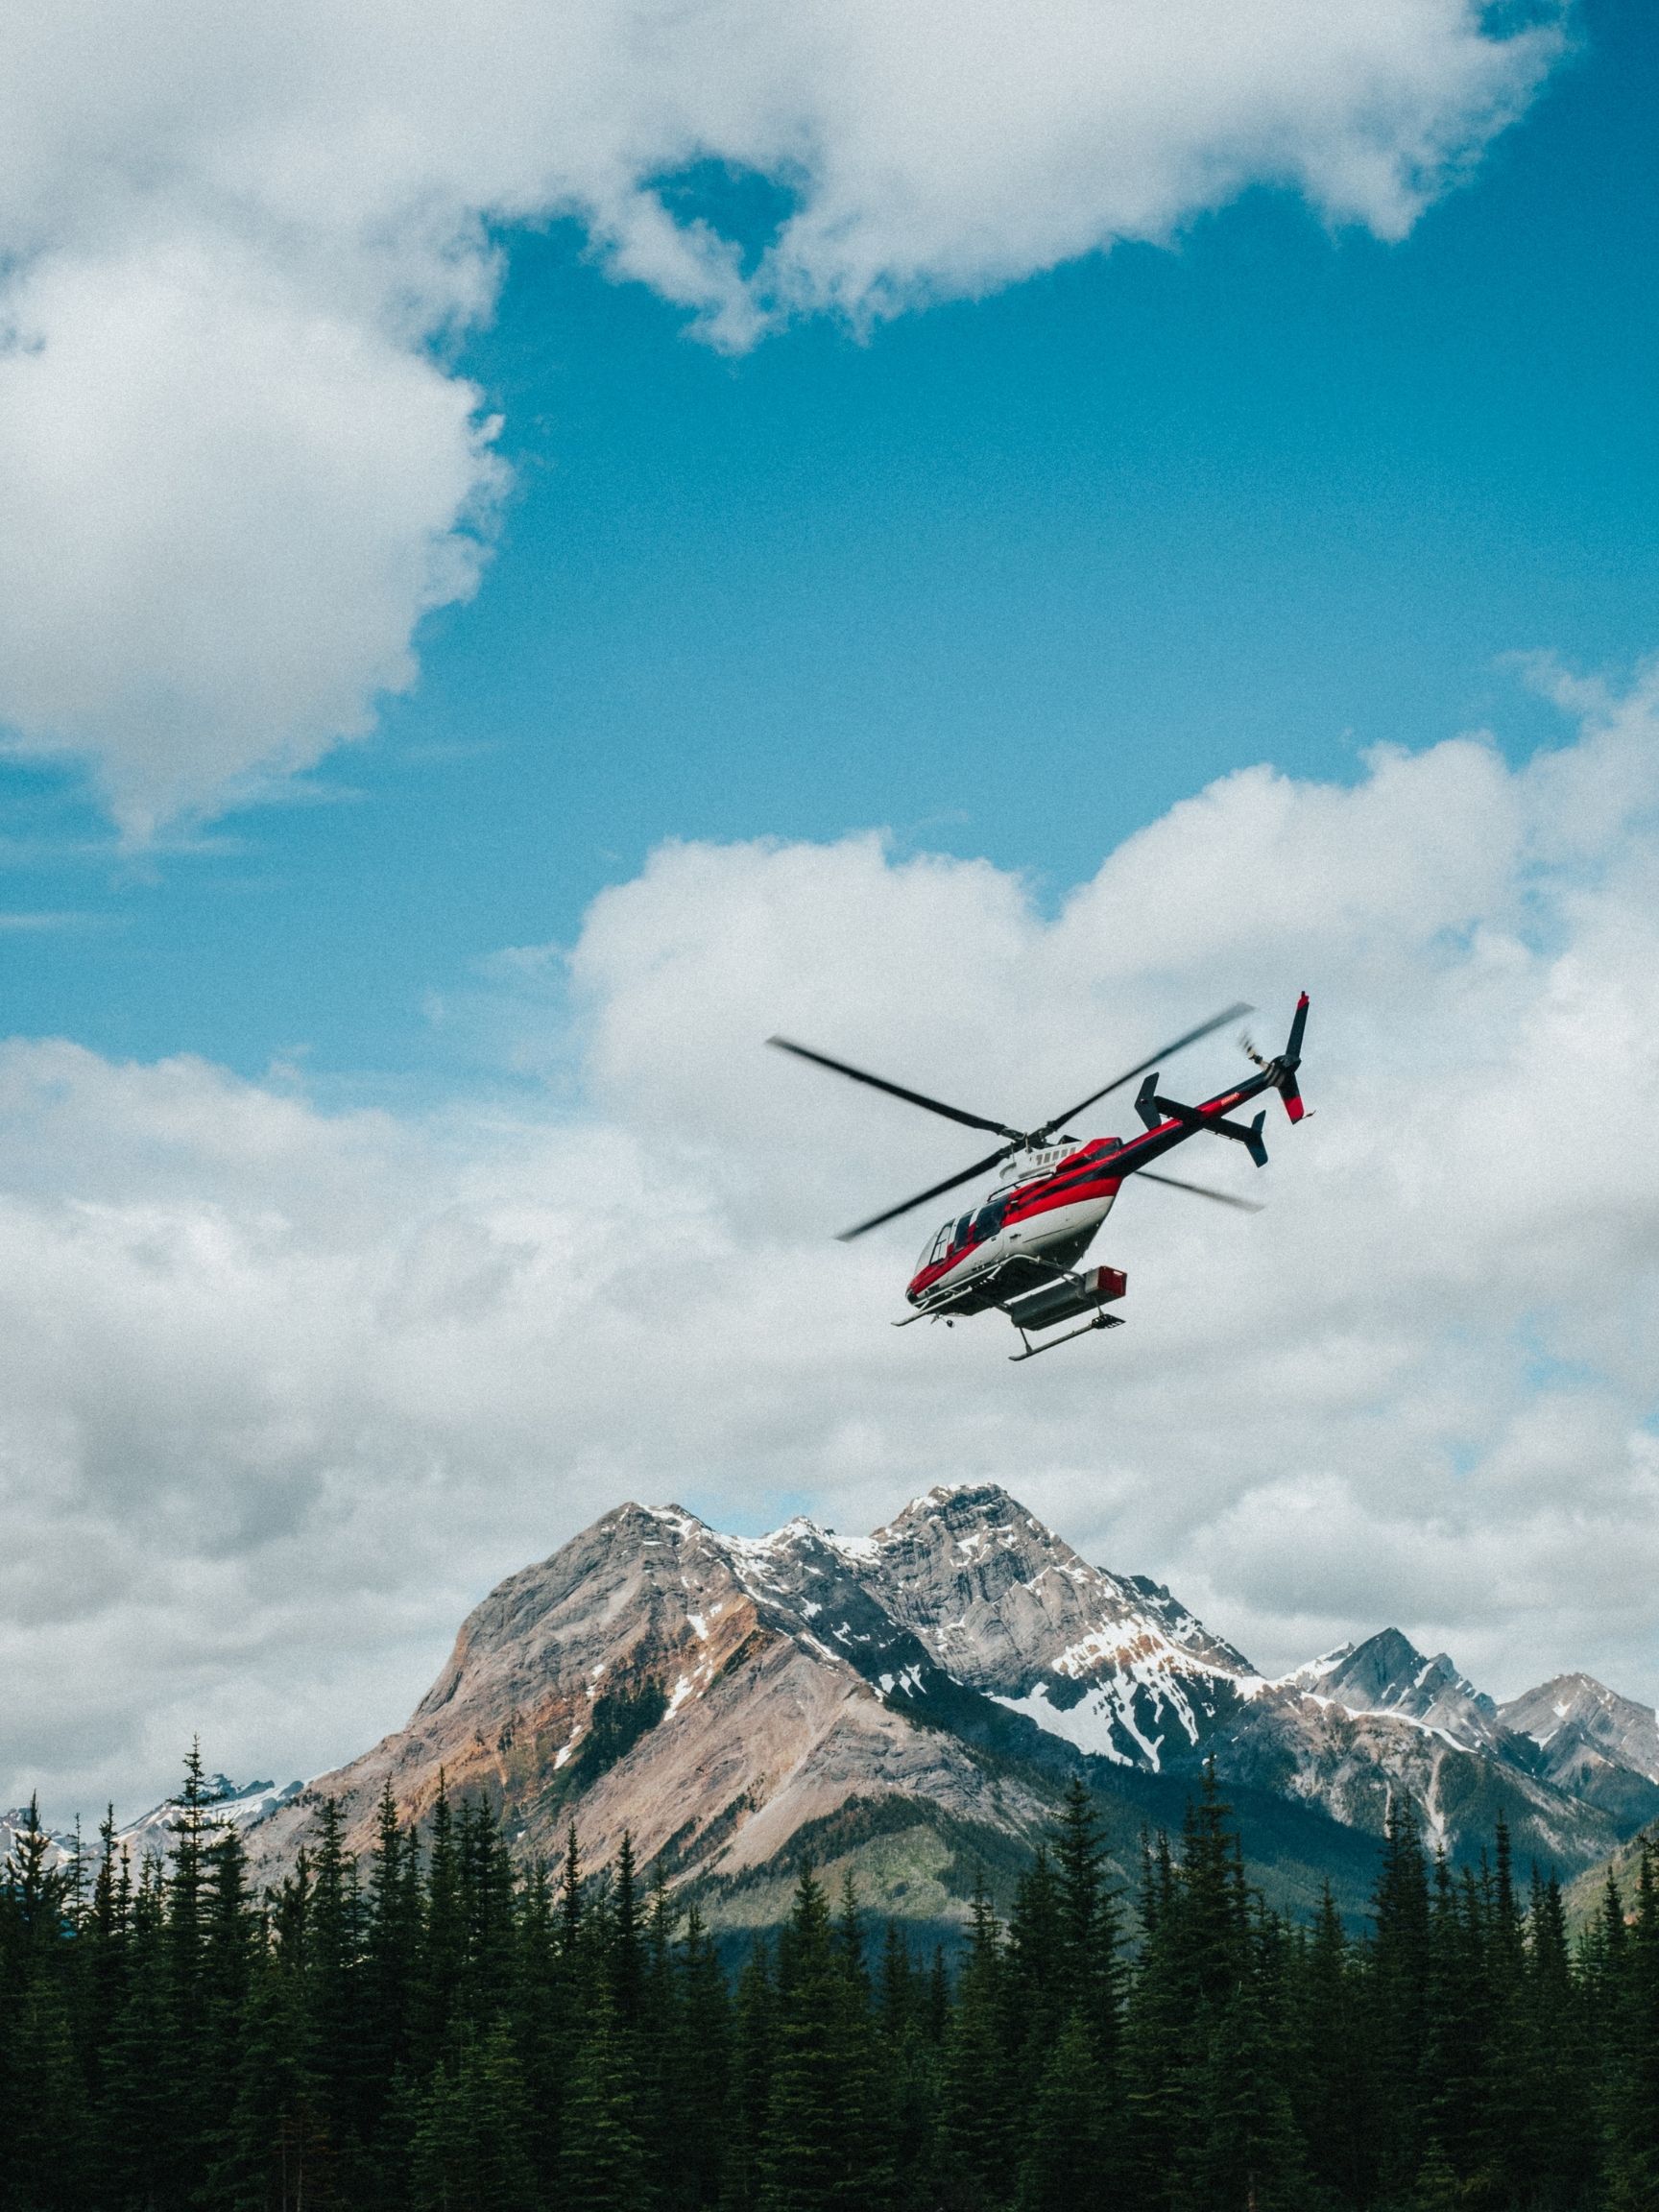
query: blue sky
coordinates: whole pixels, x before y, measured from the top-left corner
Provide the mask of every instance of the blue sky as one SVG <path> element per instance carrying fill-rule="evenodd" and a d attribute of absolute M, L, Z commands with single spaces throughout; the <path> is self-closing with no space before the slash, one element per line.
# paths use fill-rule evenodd
<path fill-rule="evenodd" d="M 1326 224 L 1292 193 L 1261 188 L 1190 224 L 1173 249 L 1133 244 L 856 335 L 816 317 L 732 359 L 687 336 L 684 312 L 596 266 L 575 224 L 501 234 L 509 271 L 497 312 L 460 356 L 501 413 L 516 481 L 477 598 L 427 618 L 417 687 L 285 797 L 203 827 L 199 850 L 115 856 L 107 828 L 60 771 L 12 763 L 4 773 L 12 912 L 63 920 L 0 934 L 9 1025 L 140 1057 L 192 1049 L 250 1073 L 299 1051 L 320 1077 L 440 1089 L 471 1075 L 472 1033 L 431 1015 L 496 948 L 572 939 L 589 900 L 665 837 L 827 836 L 878 825 L 905 849 L 985 854 L 1053 893 L 1085 878 L 1115 840 L 1225 769 L 1263 758 L 1293 772 L 1347 779 L 1364 749 L 1489 727 L 1517 757 L 1559 730 L 1505 657 L 1542 650 L 1581 670 L 1624 672 L 1655 643 L 1655 541 L 1659 28 L 1640 7 L 1603 0 L 1579 16 L 1575 49 L 1522 121 L 1398 244 Z"/>
<path fill-rule="evenodd" d="M 38 1787 L 53 1814 L 157 1797 L 193 1731 L 228 1772 L 315 1773 L 401 1721 L 480 1594 L 629 1495 L 757 1529 L 802 1506 L 852 1531 L 944 1479 L 1002 1480 L 1094 1559 L 1158 1577 L 1269 1671 L 1392 1622 L 1503 1695 L 1574 1667 L 1659 1697 L 1659 1202 L 1649 1129 L 1659 1076 L 1659 23 L 1632 0 L 1480 10 L 1472 0 L 808 0 L 281 2 L 202 27 L 200 0 L 60 0 L 56 39 L 14 40 L 0 90 L 0 1806 Z M 955 1136 L 758 1048 L 780 1029 L 1022 1125 L 1236 998 L 1273 1032 L 1309 988 L 1308 1120 L 1272 1131 L 1255 1215 L 1131 1190 L 1095 1250 L 1130 1275 L 1125 1330 L 1016 1369 L 999 1332 L 889 1329 L 923 1221 L 842 1248 L 832 1231 L 963 1161 Z M 1221 1034 L 1181 1063 L 1195 1087 L 1242 1065 Z"/>

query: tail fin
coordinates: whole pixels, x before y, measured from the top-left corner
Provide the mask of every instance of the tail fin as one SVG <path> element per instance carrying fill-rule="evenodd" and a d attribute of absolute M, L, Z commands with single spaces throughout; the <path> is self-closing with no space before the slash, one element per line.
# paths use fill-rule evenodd
<path fill-rule="evenodd" d="M 1298 1000 L 1286 1046 L 1276 1064 L 1279 1070 L 1277 1085 L 1290 1121 L 1294 1123 L 1303 1118 L 1306 1111 L 1296 1079 L 1309 1006 L 1309 996 L 1304 990 Z"/>

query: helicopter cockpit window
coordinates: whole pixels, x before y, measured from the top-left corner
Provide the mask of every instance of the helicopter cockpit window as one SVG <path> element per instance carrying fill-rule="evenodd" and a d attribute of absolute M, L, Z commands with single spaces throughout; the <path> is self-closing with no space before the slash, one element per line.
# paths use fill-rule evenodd
<path fill-rule="evenodd" d="M 999 1234 L 1008 1202 L 1004 1199 L 993 1199 L 980 1212 L 974 1225 L 974 1233 L 976 1241 L 985 1241 Z"/>
<path fill-rule="evenodd" d="M 956 1224 L 952 1240 L 953 1245 L 960 1246 L 968 1241 L 974 1216 L 970 1214 L 965 1214 Z"/>
<path fill-rule="evenodd" d="M 953 1225 L 949 1222 L 936 1232 L 923 1251 L 918 1266 L 918 1273 L 938 1262 L 945 1255 L 950 1244 Z"/>

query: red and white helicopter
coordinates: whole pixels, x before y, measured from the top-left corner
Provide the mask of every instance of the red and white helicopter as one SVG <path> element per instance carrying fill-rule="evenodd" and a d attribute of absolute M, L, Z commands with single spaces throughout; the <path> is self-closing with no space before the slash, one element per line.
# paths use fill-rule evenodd
<path fill-rule="evenodd" d="M 1259 1211 L 1254 1202 L 1152 1171 L 1152 1164 L 1196 1134 L 1210 1133 L 1242 1143 L 1258 1166 L 1266 1165 L 1262 1111 L 1247 1123 L 1231 1118 L 1236 1110 L 1268 1090 L 1278 1091 L 1292 1123 L 1305 1117 L 1297 1077 L 1310 998 L 1300 995 L 1283 1053 L 1265 1060 L 1245 1038 L 1242 1046 L 1260 1072 L 1195 1106 L 1158 1094 L 1158 1063 L 1251 1011 L 1241 1004 L 1224 1010 L 1033 1130 L 1022 1131 L 940 1101 L 781 1037 L 766 1042 L 783 1051 L 971 1128 L 993 1132 L 1005 1141 L 992 1155 L 840 1234 L 848 1241 L 998 1167 L 1002 1170 L 987 1202 L 942 1226 L 925 1249 L 905 1294 L 914 1310 L 895 1327 L 924 1318 L 947 1321 L 996 1308 L 1010 1316 L 1022 1340 L 1017 1362 L 1087 1333 L 1120 1325 L 1102 1309 L 1127 1289 L 1122 1271 L 1101 1265 L 1079 1273 L 1077 1265 L 1128 1177 L 1135 1175 L 1243 1210 Z M 1134 1100 L 1145 1133 L 1125 1141 L 1108 1137 L 1086 1142 L 1057 1132 L 1138 1074 L 1145 1076 Z M 1030 1334 L 1088 1313 L 1094 1317 L 1065 1334 L 1033 1344 Z"/>

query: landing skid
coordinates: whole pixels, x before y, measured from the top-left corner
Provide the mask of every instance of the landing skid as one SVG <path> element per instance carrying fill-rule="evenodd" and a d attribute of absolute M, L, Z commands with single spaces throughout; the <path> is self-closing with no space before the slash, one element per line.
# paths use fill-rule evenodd
<path fill-rule="evenodd" d="M 1065 1334 L 1038 1343 L 1033 1343 L 1024 1330 L 1016 1325 L 1024 1346 L 1021 1353 L 1008 1356 L 1011 1363 L 1019 1363 L 1092 1332 L 1123 1326 L 1122 1317 L 1100 1312 L 1090 1321 Z"/>
<path fill-rule="evenodd" d="M 1101 1267 L 1085 1276 L 1049 1256 L 1031 1253 L 993 1267 L 962 1290 L 891 1323 L 899 1329 L 922 1320 L 943 1321 L 949 1329 L 955 1320 L 991 1308 L 1006 1314 L 1020 1334 L 1023 1350 L 1008 1357 L 1015 1364 L 1091 1332 L 1122 1326 L 1121 1317 L 1100 1310 L 1108 1298 L 1122 1297 L 1126 1282 L 1120 1271 Z M 1077 1327 L 1044 1341 L 1034 1341 L 1032 1333 L 1076 1317 L 1087 1310 L 1091 1317 Z M 1048 1293 L 1040 1295 L 1030 1286 L 1033 1273 L 1050 1284 Z M 1003 1283 L 1011 1286 L 999 1297 L 997 1290 Z M 1052 1310 L 1033 1314 L 1032 1306 Z M 1055 1292 L 1061 1295 L 1055 1310 Z"/>

